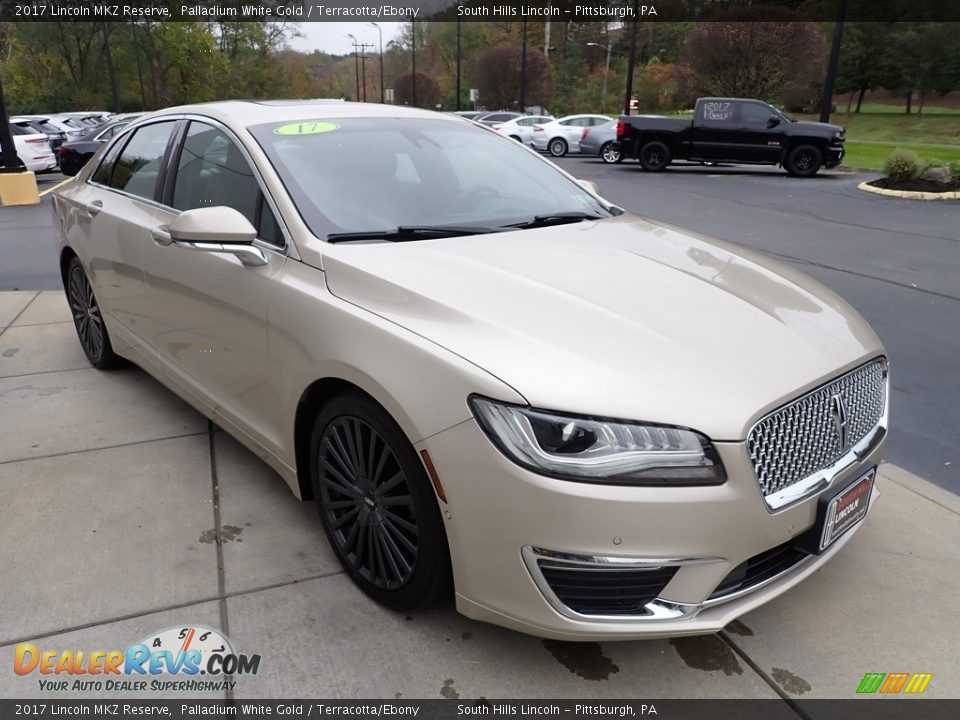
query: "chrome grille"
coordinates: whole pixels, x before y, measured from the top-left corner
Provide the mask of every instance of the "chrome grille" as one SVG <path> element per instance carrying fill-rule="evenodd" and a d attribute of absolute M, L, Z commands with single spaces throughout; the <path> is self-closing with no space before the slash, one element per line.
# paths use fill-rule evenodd
<path fill-rule="evenodd" d="M 883 416 L 886 402 L 886 362 L 878 358 L 838 378 L 767 415 L 752 428 L 747 439 L 747 448 L 758 484 L 765 497 L 769 496 L 833 465 L 862 440 L 875 428 Z M 836 397 L 840 399 L 846 415 L 845 448 L 842 444 L 835 409 Z"/>

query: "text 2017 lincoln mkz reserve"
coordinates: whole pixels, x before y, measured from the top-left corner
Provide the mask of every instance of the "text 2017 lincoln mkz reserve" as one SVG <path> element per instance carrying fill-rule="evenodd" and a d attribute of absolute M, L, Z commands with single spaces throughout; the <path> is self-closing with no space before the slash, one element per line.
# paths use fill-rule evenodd
<path fill-rule="evenodd" d="M 618 639 L 710 633 L 812 574 L 848 540 L 874 501 L 873 483 L 888 425 L 888 371 L 884 348 L 871 328 L 845 301 L 808 277 L 757 253 L 628 214 L 527 148 L 460 118 L 407 108 L 325 101 L 219 103 L 172 108 L 140 118 L 100 151 L 74 180 L 54 193 L 55 223 L 63 280 L 81 343 L 92 365 L 106 370 L 125 358 L 139 365 L 240 440 L 280 474 L 299 498 L 314 498 L 329 542 L 349 576 L 373 599 L 393 608 L 414 609 L 454 593 L 463 614 L 547 638 Z"/>

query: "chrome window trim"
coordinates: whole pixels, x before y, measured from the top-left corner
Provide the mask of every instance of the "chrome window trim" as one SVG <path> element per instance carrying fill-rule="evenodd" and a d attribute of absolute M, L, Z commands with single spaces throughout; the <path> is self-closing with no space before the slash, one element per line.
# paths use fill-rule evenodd
<path fill-rule="evenodd" d="M 845 454 L 832 464 L 770 495 L 765 496 L 759 482 L 756 483 L 757 490 L 768 513 L 773 514 L 783 511 L 831 486 L 838 478 L 845 475 L 849 469 L 861 462 L 875 450 L 886 436 L 889 423 L 890 389 L 889 361 L 884 356 L 878 356 L 858 365 L 854 368 L 817 386 L 788 402 L 771 409 L 752 424 L 747 434 L 748 439 L 755 429 L 771 415 L 804 401 L 810 395 L 848 376 L 877 361 L 881 361 L 884 380 L 884 407 L 875 427 Z M 756 474 L 750 461 L 751 474 L 756 482 Z"/>
<path fill-rule="evenodd" d="M 292 240 L 292 236 L 271 194 L 268 190 L 259 169 L 252 160 L 248 150 L 231 129 L 215 119 L 200 115 L 188 114 L 173 114 L 147 118 L 142 122 L 138 121 L 129 124 L 106 143 L 103 150 L 103 157 L 89 174 L 85 182 L 90 185 L 177 215 L 182 211 L 158 201 L 121 190 L 93 181 L 93 176 L 109 152 L 112 146 L 128 133 L 147 125 L 159 122 L 175 122 L 185 120 L 194 120 L 211 125 L 222 131 L 238 145 L 245 159 L 253 170 L 261 192 L 278 222 L 285 242 L 282 247 L 256 237 L 252 245 L 261 249 L 300 261 L 300 257 Z"/>

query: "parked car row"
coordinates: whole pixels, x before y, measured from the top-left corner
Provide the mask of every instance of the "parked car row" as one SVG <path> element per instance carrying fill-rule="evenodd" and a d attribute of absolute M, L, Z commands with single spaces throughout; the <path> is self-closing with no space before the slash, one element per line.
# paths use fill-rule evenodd
<path fill-rule="evenodd" d="M 39 172 L 51 171 L 58 167 L 63 145 L 83 139 L 100 128 L 112 118 L 112 114 L 105 111 L 85 111 L 54 114 L 26 115 L 18 115 L 10 117 L 10 130 L 20 159 L 28 171 Z"/>

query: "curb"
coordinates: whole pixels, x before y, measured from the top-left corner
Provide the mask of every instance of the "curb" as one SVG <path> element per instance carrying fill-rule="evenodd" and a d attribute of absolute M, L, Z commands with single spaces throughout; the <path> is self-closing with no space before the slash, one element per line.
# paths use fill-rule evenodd
<path fill-rule="evenodd" d="M 936 193 L 917 191 L 894 190 L 876 187 L 868 184 L 865 180 L 856 187 L 861 190 L 885 196 L 892 197 L 930 201 L 941 200 L 960 200 L 960 191 L 952 191 L 940 193 Z"/>

